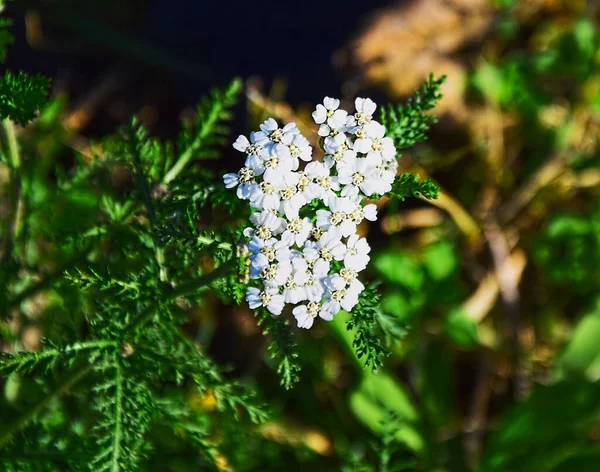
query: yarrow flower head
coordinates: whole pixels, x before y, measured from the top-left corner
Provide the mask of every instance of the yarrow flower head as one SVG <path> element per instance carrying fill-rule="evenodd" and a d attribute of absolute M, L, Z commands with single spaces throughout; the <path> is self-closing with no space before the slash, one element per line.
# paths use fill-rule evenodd
<path fill-rule="evenodd" d="M 364 288 L 357 276 L 368 266 L 370 247 L 368 242 L 357 234 L 357 227 L 363 220 L 376 221 L 377 209 L 373 203 L 366 204 L 365 199 L 374 195 L 383 195 L 390 191 L 397 172 L 396 151 L 392 139 L 385 136 L 385 128 L 372 117 L 377 105 L 369 98 L 356 98 L 354 115 L 341 108 L 339 99 L 326 97 L 311 115 L 318 127 L 319 143 L 324 152 L 324 162 L 313 160 L 311 144 L 293 122 L 281 127 L 272 117 L 260 125 L 260 131 L 251 133 L 249 138 L 239 136 L 232 147 L 246 155 L 244 165 L 237 173 L 225 174 L 223 178 L 226 188 L 237 188 L 237 197 L 248 201 L 254 213 L 250 217 L 251 225 L 243 231 L 248 241 L 250 264 L 250 286 L 245 297 L 251 309 L 264 308 L 277 317 L 287 305 L 293 305 L 292 313 L 300 328 L 310 329 L 317 317 L 329 321 L 342 309 L 349 311 L 355 307 Z"/>

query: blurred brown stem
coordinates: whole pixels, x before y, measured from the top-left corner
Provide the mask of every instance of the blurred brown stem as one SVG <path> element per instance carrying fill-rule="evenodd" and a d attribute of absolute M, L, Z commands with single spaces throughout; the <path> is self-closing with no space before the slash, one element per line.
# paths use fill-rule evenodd
<path fill-rule="evenodd" d="M 566 171 L 567 168 L 568 156 L 564 153 L 552 157 L 547 161 L 535 172 L 503 207 L 499 211 L 499 222 L 505 223 L 515 218 L 532 200 L 541 188 L 545 187 Z"/>
<path fill-rule="evenodd" d="M 426 200 L 431 204 L 447 212 L 457 226 L 470 242 L 475 242 L 481 236 L 481 229 L 476 221 L 458 201 L 443 190 L 440 190 L 437 200 Z"/>
<path fill-rule="evenodd" d="M 475 291 L 463 305 L 463 310 L 468 318 L 473 322 L 477 323 L 484 319 L 486 315 L 490 312 L 495 305 L 499 292 L 499 284 L 497 275 L 494 269 L 485 275 Z M 509 257 L 508 264 L 512 273 L 513 280 L 518 284 L 527 262 L 526 256 L 523 250 L 519 249 L 513 252 Z"/>
<path fill-rule="evenodd" d="M 495 220 L 489 219 L 483 226 L 484 233 L 488 242 L 497 279 L 500 297 L 504 311 L 509 320 L 511 333 L 511 356 L 513 361 L 515 385 L 515 395 L 520 396 L 526 389 L 521 360 L 521 351 L 519 339 L 520 325 L 520 296 L 518 288 L 518 278 L 515 277 L 511 266 L 510 255 L 510 247 L 505 235 Z"/>

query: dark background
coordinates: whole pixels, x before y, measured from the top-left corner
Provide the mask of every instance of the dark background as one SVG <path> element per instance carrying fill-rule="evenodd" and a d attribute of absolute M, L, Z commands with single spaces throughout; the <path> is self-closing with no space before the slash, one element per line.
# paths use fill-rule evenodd
<path fill-rule="evenodd" d="M 65 0 L 61 1 L 23 1 L 9 4 L 9 14 L 15 21 L 14 30 L 17 42 L 10 50 L 7 67 L 54 76 L 54 91 L 68 91 L 72 101 L 104 85 L 120 104 L 117 110 L 106 110 L 91 123 L 87 134 L 105 134 L 121 117 L 125 118 L 145 105 L 158 106 L 162 125 L 154 127 L 153 132 L 169 134 L 170 124 L 182 108 L 195 105 L 200 97 L 212 86 L 223 84 L 233 77 L 260 77 L 267 88 L 276 78 L 285 78 L 287 85 L 285 99 L 292 105 L 316 102 L 325 95 L 340 95 L 341 76 L 332 64 L 334 53 L 360 31 L 376 8 L 391 2 L 368 1 L 240 2 L 177 0 L 141 0 L 94 2 Z"/>

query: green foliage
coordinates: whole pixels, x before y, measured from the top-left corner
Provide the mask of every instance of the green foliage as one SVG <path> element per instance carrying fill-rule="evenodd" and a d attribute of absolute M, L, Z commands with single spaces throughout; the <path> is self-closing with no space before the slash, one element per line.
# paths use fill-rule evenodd
<path fill-rule="evenodd" d="M 215 146 L 223 144 L 228 133 L 228 128 L 222 124 L 232 118 L 229 110 L 235 103 L 242 86 L 241 79 L 235 79 L 223 90 L 213 90 L 210 96 L 202 100 L 196 111 L 196 119 L 194 123 L 185 123 L 178 139 L 177 146 L 179 153 L 179 159 L 169 172 L 164 175 L 162 183 L 168 183 L 174 180 L 192 158 L 199 156 L 206 159 L 218 156 L 215 150 Z"/>
<path fill-rule="evenodd" d="M 220 444 L 206 440 L 216 426 L 205 425 L 207 415 L 195 417 L 157 386 L 172 383 L 212 397 L 218 414 L 236 421 L 263 422 L 267 414 L 254 393 L 238 381 L 228 379 L 180 329 L 186 318 L 180 306 L 198 299 L 201 293 L 213 285 L 222 295 L 239 297 L 241 264 L 236 248 L 239 233 L 226 225 L 216 229 L 206 226 L 200 231 L 197 225 L 201 208 L 211 207 L 216 186 L 200 188 L 201 192 L 182 192 L 190 176 L 201 176 L 200 184 L 213 176 L 188 168 L 185 180 L 176 178 L 190 161 L 219 142 L 230 107 L 239 88 L 239 82 L 235 81 L 222 92 L 214 92 L 202 108 L 206 113 L 196 128 L 183 149 L 149 137 L 145 128 L 136 120 L 103 143 L 105 154 L 98 156 L 88 165 L 82 161 L 74 174 L 58 183 L 61 192 L 78 200 L 84 191 L 100 196 L 89 209 L 94 212 L 81 227 L 66 231 L 64 227 L 52 235 L 57 250 L 76 255 L 54 275 L 41 283 L 19 282 L 16 267 L 22 264 L 18 243 L 8 255 L 16 268 L 4 273 L 6 287 L 22 287 L 9 303 L 14 305 L 52 284 L 64 293 L 76 295 L 76 313 L 72 313 L 59 337 L 61 341 L 47 340 L 41 352 L 20 351 L 0 356 L 0 372 L 3 377 L 30 376 L 46 379 L 56 376 L 58 385 L 50 396 L 33 405 L 20 416 L 14 412 L 11 424 L 0 433 L 0 445 L 16 451 L 24 442 L 40 443 L 40 432 L 28 427 L 41 412 L 68 390 L 74 388 L 83 403 L 76 416 L 87 434 L 85 459 L 79 456 L 79 436 L 65 435 L 58 443 L 52 436 L 45 444 L 45 450 L 35 446 L 24 454 L 8 454 L 4 460 L 5 467 L 23 467 L 37 453 L 52 454 L 58 462 L 67 461 L 79 470 L 112 471 L 139 470 L 153 455 L 151 438 L 158 425 L 180 425 L 170 429 L 176 436 L 184 423 L 188 439 L 205 455 L 205 463 L 214 463 Z M 297 376 L 293 353 L 282 343 L 290 332 L 281 323 L 270 329 L 277 330 L 278 349 L 285 350 L 280 371 L 289 386 Z M 114 168 L 126 169 L 133 185 L 121 195 L 103 187 L 104 174 Z M 19 166 L 12 169 L 16 174 L 27 164 L 28 154 L 21 149 Z M 202 269 L 198 261 L 210 257 L 212 269 Z M 163 182 L 168 175 L 174 190 L 172 194 Z M 93 258 L 92 253 L 103 253 L 105 257 Z M 50 181 L 43 184 L 51 187 L 58 184 Z"/>
<path fill-rule="evenodd" d="M 432 74 L 419 90 L 416 91 L 414 97 L 410 98 L 405 105 L 394 105 L 390 104 L 381 108 L 380 115 L 381 123 L 386 127 L 386 135 L 392 137 L 395 145 L 398 150 L 404 149 L 412 146 L 426 139 L 426 133 L 432 124 L 436 123 L 436 117 L 428 113 L 436 106 L 442 96 L 439 90 L 446 78 L 444 75 L 436 79 Z"/>
<path fill-rule="evenodd" d="M 598 287 L 597 281 L 598 270 L 600 262 L 600 209 L 597 208 L 587 214 L 566 213 L 554 215 L 544 226 L 533 247 L 533 254 L 537 263 L 548 282 L 554 285 L 572 288 L 580 292 L 586 292 L 594 290 Z"/>
<path fill-rule="evenodd" d="M 286 389 L 291 389 L 299 379 L 301 367 L 298 361 L 298 355 L 296 351 L 296 345 L 292 338 L 292 334 L 289 328 L 289 322 L 276 320 L 268 311 L 263 309 L 257 312 L 258 320 L 259 325 L 263 325 L 263 335 L 270 334 L 272 338 L 268 346 L 268 351 L 271 357 L 277 364 L 277 372 L 280 377 L 280 383 Z"/>
<path fill-rule="evenodd" d="M 8 19 L 4 18 L 0 18 L 0 63 L 4 62 L 6 58 L 7 52 L 7 48 L 14 42 L 14 38 L 8 29 L 12 26 L 12 21 Z M 0 3 L 0 10 L 2 7 L 2 3 Z"/>
<path fill-rule="evenodd" d="M 538 28 L 536 12 L 521 31 L 522 13 L 493 18 L 485 52 L 479 59 L 468 58 L 469 96 L 455 106 L 473 105 L 477 119 L 458 115 L 457 132 L 438 149 L 420 146 L 414 155 L 434 180 L 407 174 L 396 177 L 391 198 L 380 211 L 383 222 L 399 220 L 397 227 L 370 225 L 371 263 L 364 279 L 371 280 L 352 313 L 341 312 L 329 323 L 318 323 L 308 333 L 289 326 L 290 313 L 275 317 L 261 309 L 252 315 L 243 302 L 248 280 L 247 250 L 242 233 L 250 210 L 223 187 L 218 168 L 228 161 L 211 161 L 230 140 L 228 126 L 242 83 L 236 80 L 206 97 L 175 140 L 157 139 L 135 118 L 113 135 L 91 143 L 85 157 L 70 149 L 70 135 L 61 122 L 67 103 L 56 98 L 23 133 L 6 119 L 0 145 L 0 350 L 0 424 L 0 471 L 161 471 L 214 470 L 476 471 L 556 472 L 596 470 L 600 454 L 597 447 L 600 356 L 597 296 L 599 256 L 597 196 L 598 31 L 594 21 L 562 14 L 555 24 Z M 430 110 L 438 102 L 443 79 L 430 78 L 405 106 L 382 106 L 382 119 L 400 150 L 423 141 L 435 119 Z M 551 177 L 552 190 L 535 189 L 538 167 L 550 156 L 567 164 Z M 30 119 L 44 101 L 41 92 L 11 103 L 11 116 Z M 497 223 L 506 242 L 504 261 L 488 231 Z M 428 206 L 441 190 L 434 182 L 441 182 L 454 205 Z M 503 220 L 501 210 L 516 201 L 524 207 L 516 217 Z M 251 122 L 265 112 L 255 102 L 249 108 Z M 0 28 L 0 54 L 8 42 L 5 21 Z M 562 122 L 547 121 L 548 110 L 566 114 Z M 516 297 L 505 284 L 508 273 L 516 284 Z M 495 3 L 518 10 L 520 3 L 504 0 Z M 514 347 L 517 340 L 524 343 L 515 362 Z M 464 235 L 465 218 L 475 231 Z M 523 254 L 525 270 L 515 261 Z M 400 204 L 413 196 L 422 200 Z"/>
<path fill-rule="evenodd" d="M 40 75 L 35 75 L 31 76 L 21 71 L 15 75 L 8 71 L 0 78 L 0 119 L 8 118 L 22 125 L 25 125 L 34 118 L 36 114 L 46 102 L 50 82 L 48 78 Z"/>
<path fill-rule="evenodd" d="M 352 456 L 348 458 L 347 463 L 342 469 L 343 472 L 397 472 L 413 470 L 416 466 L 416 461 L 410 457 L 410 453 L 402 445 L 397 442 L 395 435 L 398 430 L 402 427 L 402 421 L 395 412 L 391 411 L 387 415 L 382 422 L 382 426 L 383 430 L 381 436 L 375 440 L 370 442 L 368 449 Z"/>
<path fill-rule="evenodd" d="M 403 201 L 407 198 L 412 197 L 422 197 L 426 199 L 437 199 L 440 188 L 429 179 L 420 182 L 420 176 L 406 173 L 398 177 L 397 177 L 393 184 L 392 189 L 390 194 L 401 201 Z"/>
<path fill-rule="evenodd" d="M 97 359 L 94 367 L 98 376 L 106 380 L 94 386 L 94 393 L 99 397 L 94 406 L 98 411 L 99 419 L 92 433 L 98 438 L 97 442 L 98 450 L 90 465 L 90 470 L 107 471 L 128 471 L 137 470 L 138 465 L 144 454 L 145 435 L 151 420 L 154 407 L 151 392 L 142 380 L 133 376 L 131 370 L 126 367 L 126 360 L 116 348 Z"/>
<path fill-rule="evenodd" d="M 549 472 L 559 470 L 592 470 L 598 464 L 594 461 L 597 454 L 596 449 L 588 444 L 586 438 L 600 418 L 600 412 L 597 399 L 600 392 L 600 382 L 573 381 L 560 382 L 550 386 L 538 386 L 526 401 L 514 407 L 499 426 L 496 433 L 492 434 L 485 451 L 480 470 L 486 472 L 510 470 L 517 472 Z M 581 468 L 569 469 L 566 465 L 578 463 Z M 560 399 L 561 408 L 557 408 L 557 399 Z"/>
<path fill-rule="evenodd" d="M 593 310 L 582 317 L 578 322 L 570 338 L 569 342 L 557 360 L 554 375 L 557 380 L 564 379 L 577 379 L 586 378 L 592 381 L 597 378 L 598 369 L 600 368 L 600 351 L 597 340 L 600 333 L 600 304 L 596 300 L 596 305 Z"/>
<path fill-rule="evenodd" d="M 365 357 L 365 367 L 370 367 L 375 373 L 383 364 L 383 360 L 388 354 L 382 341 L 381 331 L 377 329 L 380 326 L 379 321 L 382 317 L 380 306 L 380 295 L 376 292 L 375 287 L 372 286 L 365 289 L 361 294 L 359 298 L 359 302 L 352 311 L 350 318 L 347 323 L 347 330 L 355 330 L 353 345 L 359 359 Z"/>
<path fill-rule="evenodd" d="M 392 430 L 394 438 L 412 452 L 419 455 L 425 451 L 425 444 L 423 435 L 420 415 L 418 410 L 405 387 L 398 382 L 389 374 L 385 372 L 380 372 L 376 374 L 366 373 L 358 387 L 350 395 L 349 402 L 354 415 L 365 425 L 379 436 L 389 435 L 387 422 L 391 413 L 397 417 L 396 427 Z"/>

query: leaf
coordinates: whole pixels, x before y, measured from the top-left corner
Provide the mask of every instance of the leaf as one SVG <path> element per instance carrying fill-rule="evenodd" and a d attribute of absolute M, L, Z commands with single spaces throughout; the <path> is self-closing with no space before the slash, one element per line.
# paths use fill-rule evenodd
<path fill-rule="evenodd" d="M 447 278 L 454 273 L 458 266 L 458 257 L 454 248 L 453 245 L 447 242 L 441 242 L 427 247 L 423 256 L 423 262 L 425 269 L 433 280 L 439 281 Z"/>
<path fill-rule="evenodd" d="M 497 105 L 507 103 L 510 92 L 509 86 L 502 70 L 494 65 L 485 62 L 477 68 L 471 80 L 476 90 L 488 100 Z"/>
<path fill-rule="evenodd" d="M 370 367 L 374 373 L 383 365 L 383 360 L 389 353 L 382 341 L 383 334 L 380 322 L 385 318 L 381 312 L 380 305 L 381 296 L 376 291 L 375 286 L 371 285 L 360 294 L 359 301 L 350 314 L 350 318 L 347 322 L 346 327 L 348 331 L 353 331 L 354 337 L 352 345 L 359 360 L 364 357 L 365 367 Z M 391 322 L 392 330 L 394 325 Z"/>
<path fill-rule="evenodd" d="M 437 199 L 440 189 L 430 178 L 420 182 L 420 177 L 409 173 L 405 173 L 394 181 L 390 195 L 402 201 L 409 197 L 417 198 L 422 197 L 428 199 Z"/>
<path fill-rule="evenodd" d="M 398 150 L 410 147 L 417 143 L 426 139 L 426 133 L 431 125 L 437 121 L 436 117 L 428 113 L 437 105 L 442 96 L 440 89 L 446 78 L 445 76 L 436 79 L 432 74 L 429 77 L 415 94 L 405 105 L 391 105 L 383 106 L 380 110 L 380 120 L 386 129 L 386 135 L 392 138 L 396 147 Z"/>
<path fill-rule="evenodd" d="M 427 344 L 417 368 L 417 381 L 422 405 L 427 413 L 428 420 L 438 428 L 446 426 L 450 420 L 455 402 L 455 397 L 453 381 L 454 377 L 454 369 L 452 352 L 448 343 L 438 340 Z"/>
<path fill-rule="evenodd" d="M 0 120 L 8 118 L 24 126 L 34 118 L 37 112 L 45 105 L 50 84 L 50 80 L 42 75 L 36 75 L 30 76 L 22 71 L 15 75 L 8 71 L 0 79 Z"/>
<path fill-rule="evenodd" d="M 425 442 L 420 430 L 418 413 L 407 391 L 390 376 L 383 371 L 376 374 L 367 373 L 358 388 L 351 393 L 349 399 L 349 404 L 355 416 L 370 429 L 377 434 L 386 434 L 385 419 L 393 412 L 401 425 L 393 436 L 417 453 L 424 453 Z"/>
<path fill-rule="evenodd" d="M 374 266 L 388 281 L 415 291 L 421 288 L 425 280 L 424 274 L 421 267 L 408 255 L 397 250 L 388 250 L 377 254 L 374 259 Z"/>
<path fill-rule="evenodd" d="M 587 376 L 597 379 L 598 375 L 594 370 L 596 361 L 600 360 L 600 302 L 594 311 L 586 315 L 580 320 L 572 334 L 568 344 L 558 360 L 555 369 L 555 379 L 561 379 L 574 376 L 578 377 Z"/>
<path fill-rule="evenodd" d="M 470 320 L 461 309 L 454 309 L 446 318 L 444 324 L 444 329 L 449 338 L 460 347 L 466 349 L 474 348 L 479 342 L 479 338 L 477 324 Z"/>
<path fill-rule="evenodd" d="M 589 451 L 588 434 L 600 419 L 600 382 L 588 382 L 582 379 L 571 379 L 548 386 L 537 386 L 527 400 L 513 407 L 489 438 L 485 446 L 479 471 L 484 472 L 554 472 L 556 467 L 570 457 Z M 568 470 L 580 472 L 578 468 Z"/>
<path fill-rule="evenodd" d="M 600 463 L 600 448 L 596 447 L 587 451 L 586 447 L 564 460 L 558 466 L 553 468 L 551 472 L 596 472 Z"/>

